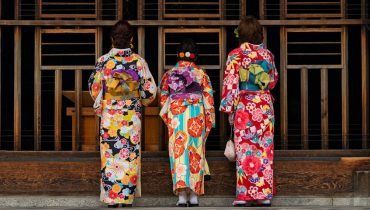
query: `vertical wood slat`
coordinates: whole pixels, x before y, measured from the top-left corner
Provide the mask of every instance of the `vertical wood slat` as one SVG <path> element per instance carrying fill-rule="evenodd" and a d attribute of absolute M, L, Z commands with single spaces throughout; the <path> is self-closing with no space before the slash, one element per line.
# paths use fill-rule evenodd
<path fill-rule="evenodd" d="M 2 37 L 2 31 L 0 26 L 0 151 L 2 147 L 1 148 L 2 142 L 2 131 L 1 127 L 2 123 L 1 125 L 2 117 L 1 115 L 2 111 L 2 105 L 1 107 L 2 99 L 1 101 L 2 95 L 2 79 L 1 75 L 2 73 L 1 66 L 2 60 L 1 62 L 2 47 L 1 43 Z M 0 20 L 1 18 L 1 7 L 0 9 Z M 1 4 L 1 0 L 0 1 L 0 6 Z"/>
<path fill-rule="evenodd" d="M 348 86 L 348 35 L 348 30 L 347 26 L 343 26 L 343 29 L 341 38 L 342 42 L 341 43 L 342 65 L 343 67 L 341 73 L 341 93 L 342 115 L 342 149 L 348 149 L 349 146 L 348 141 L 349 119 L 349 107 Z"/>
<path fill-rule="evenodd" d="M 366 26 L 363 25 L 361 28 L 361 58 L 362 80 L 362 149 L 368 149 L 369 147 L 368 143 L 369 133 L 368 122 L 369 124 L 369 59 L 368 34 Z M 361 0 L 361 15 L 362 19 L 366 19 L 366 2 L 365 0 Z"/>
<path fill-rule="evenodd" d="M 223 19 L 221 20 L 225 19 L 225 10 L 226 12 L 225 8 L 226 8 L 225 4 L 225 0 L 219 0 L 219 11 L 220 19 Z"/>
<path fill-rule="evenodd" d="M 158 27 L 158 71 L 158 81 L 161 81 L 162 78 L 164 73 L 164 65 L 165 59 L 164 50 L 165 36 L 163 27 Z M 159 129 L 159 133 L 162 145 L 165 145 L 165 141 L 167 136 L 165 132 L 165 128 L 164 124 L 162 120 L 160 120 Z M 160 100 L 159 98 L 158 96 L 158 100 Z M 162 149 L 166 149 L 164 148 L 162 147 Z"/>
<path fill-rule="evenodd" d="M 281 26 L 280 31 L 280 84 L 280 104 L 281 110 L 280 108 L 281 115 L 280 113 L 281 119 L 281 126 L 280 124 L 281 129 L 280 134 L 281 132 L 281 139 L 282 149 L 285 150 L 288 148 L 288 112 L 287 91 L 287 71 L 286 67 L 287 59 L 287 37 L 286 28 Z"/>
<path fill-rule="evenodd" d="M 240 13 L 240 17 L 242 17 L 246 16 L 246 6 L 247 0 L 239 0 L 240 10 L 241 10 Z"/>
<path fill-rule="evenodd" d="M 95 0 L 95 13 L 98 20 L 102 19 L 102 0 Z"/>
<path fill-rule="evenodd" d="M 286 10 L 287 0 L 280 0 L 280 19 L 283 19 L 281 20 L 285 19 L 286 15 Z"/>
<path fill-rule="evenodd" d="M 163 19 L 164 9 L 164 0 L 158 0 L 158 20 L 162 20 Z"/>
<path fill-rule="evenodd" d="M 324 149 L 328 149 L 328 136 L 329 132 L 328 125 L 329 120 L 328 119 L 328 70 L 324 68 L 320 70 L 321 90 L 321 134 L 322 144 L 321 148 Z"/>
<path fill-rule="evenodd" d="M 41 31 L 39 27 L 35 27 L 35 47 L 34 54 L 35 52 L 34 75 L 34 150 L 37 151 L 41 150 Z"/>
<path fill-rule="evenodd" d="M 219 74 L 220 81 L 219 79 L 220 88 L 214 93 L 221 95 L 222 93 L 222 87 L 224 75 L 224 71 L 226 68 L 227 53 L 226 49 L 227 35 L 226 28 L 222 26 L 221 31 L 219 38 L 220 48 L 219 47 L 220 61 L 219 61 L 221 68 Z M 226 132 L 227 134 L 226 128 L 228 123 L 227 120 L 227 115 L 223 113 L 220 112 L 219 120 L 220 124 L 219 126 L 220 130 L 219 129 L 220 143 L 220 148 L 224 147 L 227 140 L 226 137 Z"/>
<path fill-rule="evenodd" d="M 18 151 L 21 150 L 21 81 L 20 83 L 21 75 L 21 30 L 20 26 L 16 26 L 14 29 L 14 129 L 14 150 Z"/>
<path fill-rule="evenodd" d="M 369 122 L 369 63 L 368 59 L 369 59 L 367 30 L 366 26 L 362 26 L 361 31 L 361 53 L 362 85 L 362 149 L 366 149 L 370 146 L 368 144 L 369 132 L 368 124 Z"/>
<path fill-rule="evenodd" d="M 81 129 L 81 125 L 80 127 L 81 121 L 81 114 L 82 94 L 82 70 L 78 69 L 76 69 L 75 72 L 75 117 L 76 121 L 75 128 L 76 133 L 75 134 L 75 140 L 76 141 L 72 142 L 72 149 L 73 151 L 77 151 L 79 150 L 81 141 L 80 142 Z"/>
<path fill-rule="evenodd" d="M 123 18 L 123 4 L 122 0 L 116 0 L 117 8 L 117 16 L 118 20 L 122 20 Z"/>
<path fill-rule="evenodd" d="M 54 141 L 55 145 L 54 147 L 55 151 L 60 151 L 61 149 L 61 133 L 62 117 L 62 113 L 61 115 L 62 109 L 62 70 L 58 69 L 56 70 L 55 71 L 55 88 L 54 95 L 55 99 L 54 104 Z"/>
<path fill-rule="evenodd" d="M 265 0 L 259 0 L 259 18 L 260 20 L 264 20 L 265 18 Z"/>
<path fill-rule="evenodd" d="M 300 72 L 301 74 L 301 84 L 300 88 L 301 94 L 301 120 L 301 136 L 302 148 L 306 150 L 309 149 L 308 138 L 308 69 L 306 68 L 302 68 Z"/>
<path fill-rule="evenodd" d="M 347 14 L 346 16 L 346 0 L 340 0 L 341 15 L 342 18 L 346 18 Z"/>

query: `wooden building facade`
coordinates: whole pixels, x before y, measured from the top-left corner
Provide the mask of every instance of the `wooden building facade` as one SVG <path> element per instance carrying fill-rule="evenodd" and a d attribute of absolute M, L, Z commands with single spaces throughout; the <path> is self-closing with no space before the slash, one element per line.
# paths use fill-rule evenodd
<path fill-rule="evenodd" d="M 252 15 L 257 17 L 264 29 L 264 42 L 274 54 L 279 73 L 279 83 L 273 92 L 277 119 L 275 144 L 278 158 L 289 163 L 277 162 L 277 173 L 281 176 L 278 189 L 285 195 L 290 193 L 311 194 L 325 181 L 324 177 L 337 176 L 340 180 L 330 181 L 330 186 L 321 192 L 326 195 L 354 193 L 354 171 L 370 171 L 369 148 L 370 141 L 369 98 L 369 19 L 370 2 L 366 0 L 205 0 L 201 1 L 189 0 L 23 0 L 7 1 L 0 0 L 0 53 L 1 57 L 0 78 L 0 165 L 5 169 L 2 175 L 6 177 L 6 171 L 14 170 L 8 161 L 25 161 L 24 171 L 36 167 L 39 173 L 43 168 L 53 167 L 56 171 L 55 163 L 71 174 L 68 180 L 78 179 L 85 176 L 73 171 L 76 166 L 93 173 L 97 167 L 97 122 L 91 107 L 93 103 L 87 91 L 87 79 L 94 67 L 95 59 L 110 49 L 109 29 L 119 19 L 129 20 L 136 30 L 135 50 L 146 59 L 157 83 L 166 70 L 176 63 L 176 46 L 182 39 L 191 37 L 198 43 L 200 50 L 199 66 L 205 68 L 213 83 L 217 108 L 220 101 L 221 88 L 227 53 L 238 45 L 234 32 L 241 16 Z M 147 159 L 143 164 L 143 178 L 156 170 L 165 175 L 167 165 L 164 161 L 150 165 L 150 160 L 158 155 L 162 158 L 166 157 L 166 130 L 158 115 L 160 106 L 155 102 L 144 110 L 143 154 Z M 233 168 L 231 164 L 226 167 L 216 168 L 223 161 L 219 160 L 229 132 L 225 116 L 217 111 L 217 128 L 213 130 L 207 144 L 210 157 L 210 167 L 214 167 L 220 177 L 231 177 Z M 306 191 L 302 182 L 302 189 L 291 190 L 290 185 L 299 179 L 293 173 L 315 173 L 324 168 L 331 169 Z M 89 176 L 77 191 L 95 192 L 97 173 Z M 39 180 L 31 187 L 12 189 L 4 182 L 4 192 L 19 193 L 18 189 L 32 189 L 37 192 L 44 188 L 33 189 L 43 181 Z M 223 190 L 216 181 L 207 188 L 215 195 L 222 194 Z M 332 168 L 343 167 L 342 173 L 335 174 Z M 227 183 L 231 195 L 233 182 L 232 178 Z M 27 165 L 28 158 L 36 161 L 33 165 Z M 30 176 L 37 180 L 37 173 L 29 172 Z M 325 158 L 321 159 L 298 159 L 303 157 Z M 339 162 L 346 157 L 350 157 L 349 162 Z M 37 162 L 45 159 L 49 161 L 43 165 Z M 62 175 L 48 174 L 56 179 Z M 342 187 L 337 188 L 334 183 L 339 183 Z M 56 180 L 55 186 L 63 185 Z M 171 191 L 162 191 L 167 195 Z"/>

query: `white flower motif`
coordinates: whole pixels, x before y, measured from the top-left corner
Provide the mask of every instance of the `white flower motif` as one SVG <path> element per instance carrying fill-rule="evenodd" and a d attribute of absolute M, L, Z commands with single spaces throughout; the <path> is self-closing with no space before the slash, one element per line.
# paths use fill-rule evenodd
<path fill-rule="evenodd" d="M 186 52 L 185 55 L 186 57 L 190 57 L 190 52 Z"/>

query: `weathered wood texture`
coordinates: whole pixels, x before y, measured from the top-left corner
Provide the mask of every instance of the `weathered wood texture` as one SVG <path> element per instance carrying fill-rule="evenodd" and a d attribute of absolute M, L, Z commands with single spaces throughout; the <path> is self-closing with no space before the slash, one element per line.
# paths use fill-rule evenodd
<path fill-rule="evenodd" d="M 58 153 L 54 156 L 49 151 L 36 154 L 16 155 L 20 153 L 0 153 L 0 194 L 59 194 L 98 195 L 99 189 L 99 160 L 98 153 Z M 370 158 L 353 157 L 349 158 L 324 158 L 311 158 L 298 160 L 294 158 L 278 158 L 275 162 L 275 173 L 277 194 L 281 196 L 287 195 L 340 196 L 351 196 L 354 191 L 353 176 L 355 171 L 370 171 Z M 155 195 L 172 195 L 172 186 L 168 160 L 165 151 L 157 154 L 144 152 L 142 166 L 142 196 Z M 235 191 L 235 172 L 234 163 L 230 163 L 223 157 L 210 153 L 208 160 L 213 178 L 205 184 L 207 195 L 232 195 Z"/>

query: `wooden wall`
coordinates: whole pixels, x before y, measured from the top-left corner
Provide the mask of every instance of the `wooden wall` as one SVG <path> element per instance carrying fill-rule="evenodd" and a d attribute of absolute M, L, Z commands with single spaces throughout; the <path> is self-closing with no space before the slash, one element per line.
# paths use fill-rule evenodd
<path fill-rule="evenodd" d="M 97 153 L 45 152 L 17 152 L 0 152 L 0 194 L 17 194 L 80 195 L 98 195 L 99 189 L 99 167 L 100 161 Z M 278 154 L 275 163 L 275 174 L 277 194 L 281 196 L 288 195 L 295 196 L 299 195 L 316 196 L 352 196 L 354 192 L 354 171 L 370 171 L 370 158 L 356 157 L 338 157 L 336 153 L 327 154 L 317 153 L 315 157 L 304 157 L 308 154 L 299 155 L 298 150 L 295 154 Z M 172 195 L 172 189 L 168 158 L 166 152 L 148 153 L 144 152 L 142 166 L 142 196 L 149 196 Z M 218 153 L 210 152 L 207 157 L 212 175 L 211 181 L 206 182 L 206 195 L 233 195 L 235 191 L 235 164 L 229 162 Z M 367 155 L 359 150 L 358 155 Z"/>

